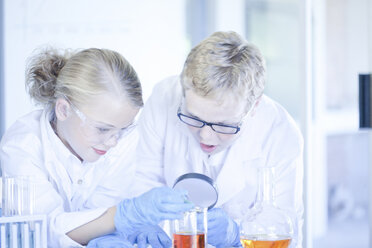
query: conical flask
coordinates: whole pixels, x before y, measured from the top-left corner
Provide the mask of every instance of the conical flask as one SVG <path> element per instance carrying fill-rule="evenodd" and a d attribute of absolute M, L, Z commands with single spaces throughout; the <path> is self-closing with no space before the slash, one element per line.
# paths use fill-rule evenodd
<path fill-rule="evenodd" d="M 291 218 L 292 214 L 289 212 L 279 208 L 275 204 L 273 190 L 273 167 L 258 167 L 258 191 L 254 205 L 249 211 L 240 224 L 240 239 L 244 248 L 288 248 L 293 238 L 293 222 Z"/>

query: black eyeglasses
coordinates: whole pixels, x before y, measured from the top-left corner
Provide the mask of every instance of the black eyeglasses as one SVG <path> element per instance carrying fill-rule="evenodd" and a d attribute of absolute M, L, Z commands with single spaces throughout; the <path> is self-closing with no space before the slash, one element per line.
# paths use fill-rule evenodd
<path fill-rule="evenodd" d="M 181 113 L 179 108 L 177 115 L 180 120 L 184 123 L 191 126 L 195 127 L 200 128 L 204 127 L 205 125 L 210 126 L 212 130 L 218 133 L 225 134 L 235 134 L 239 132 L 241 127 L 237 126 L 232 126 L 228 125 L 211 123 L 203 121 L 194 117 L 188 116 Z"/>

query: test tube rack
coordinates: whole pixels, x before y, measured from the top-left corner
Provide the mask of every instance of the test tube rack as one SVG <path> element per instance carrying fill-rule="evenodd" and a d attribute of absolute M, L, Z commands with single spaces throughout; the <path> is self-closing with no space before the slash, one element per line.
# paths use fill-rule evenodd
<path fill-rule="evenodd" d="M 45 215 L 29 215 L 25 216 L 0 217 L 0 248 L 47 248 L 47 221 Z"/>

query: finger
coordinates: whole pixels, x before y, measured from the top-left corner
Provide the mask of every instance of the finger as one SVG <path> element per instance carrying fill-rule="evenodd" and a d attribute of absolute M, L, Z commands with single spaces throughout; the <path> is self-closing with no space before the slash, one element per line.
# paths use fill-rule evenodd
<path fill-rule="evenodd" d="M 217 217 L 213 219 L 208 219 L 208 223 L 207 221 L 208 228 L 214 229 L 212 228 L 218 228 L 220 226 L 224 226 L 226 222 L 227 221 L 223 218 L 221 217 Z"/>
<path fill-rule="evenodd" d="M 208 211 L 208 215 L 206 216 L 208 216 L 208 220 L 211 219 L 217 218 L 216 217 L 221 215 L 221 209 L 215 208 L 212 209 Z"/>
<path fill-rule="evenodd" d="M 182 195 L 176 194 L 172 193 L 174 194 L 166 194 L 161 196 L 161 198 L 159 198 L 159 202 L 163 204 L 166 203 L 180 204 L 181 203 L 188 202 L 188 198 L 187 195 Z"/>
<path fill-rule="evenodd" d="M 220 223 L 213 222 L 215 223 L 208 223 L 208 231 L 216 232 L 214 231 L 217 230 L 221 229 L 221 227 Z"/>
<path fill-rule="evenodd" d="M 162 248 L 162 246 L 158 238 L 158 233 L 157 233 L 151 232 L 153 233 L 149 233 L 147 239 L 148 237 L 148 242 L 152 247 L 153 248 Z"/>
<path fill-rule="evenodd" d="M 165 212 L 163 213 L 159 213 L 157 217 L 158 221 L 169 220 L 180 219 L 184 216 L 180 213 L 175 213 Z"/>
<path fill-rule="evenodd" d="M 186 190 L 180 189 L 176 189 L 176 190 L 168 188 L 164 188 L 166 189 L 163 189 L 160 199 L 161 202 L 168 203 L 180 203 L 184 202 L 188 200 L 188 193 Z"/>
<path fill-rule="evenodd" d="M 158 234 L 158 238 L 160 241 L 160 242 L 164 248 L 168 248 L 172 246 L 172 242 L 171 240 L 167 234 L 163 232 L 162 232 Z"/>
<path fill-rule="evenodd" d="M 136 233 L 132 235 L 131 234 L 128 238 L 128 241 L 132 244 L 134 244 L 135 243 L 137 238 L 137 234 Z"/>
<path fill-rule="evenodd" d="M 180 196 L 186 196 L 188 193 L 188 191 L 184 189 L 173 189 L 168 187 L 164 187 L 162 188 L 161 189 L 161 190 L 163 193 L 175 196 L 177 195 Z"/>
<path fill-rule="evenodd" d="M 208 224 L 215 222 L 220 222 L 224 220 L 228 219 L 228 217 L 223 210 L 219 209 L 218 209 L 214 211 L 208 211 L 207 220 L 208 218 Z"/>
<path fill-rule="evenodd" d="M 184 189 L 174 189 L 174 192 L 179 195 L 183 197 L 186 196 L 188 196 L 188 191 Z"/>
<path fill-rule="evenodd" d="M 147 246 L 147 238 L 145 234 L 143 233 L 142 233 L 138 235 L 137 238 L 137 244 L 138 248 L 146 248 Z"/>
<path fill-rule="evenodd" d="M 207 233 L 208 241 L 210 241 L 215 240 L 217 236 L 216 234 L 212 233 L 207 232 L 209 233 Z"/>
<path fill-rule="evenodd" d="M 162 203 L 164 204 L 159 204 L 158 208 L 160 212 L 180 213 L 187 211 L 196 206 L 192 203 L 181 203 L 177 204 L 169 203 Z"/>
<path fill-rule="evenodd" d="M 213 222 L 209 223 L 208 221 L 208 230 L 213 230 L 217 228 L 219 227 L 217 226 L 219 226 L 217 222 Z"/>
<path fill-rule="evenodd" d="M 217 219 L 213 219 L 215 220 L 208 221 L 208 228 L 212 229 L 216 228 L 227 227 L 228 225 L 228 220 L 224 218 L 219 218 Z"/>

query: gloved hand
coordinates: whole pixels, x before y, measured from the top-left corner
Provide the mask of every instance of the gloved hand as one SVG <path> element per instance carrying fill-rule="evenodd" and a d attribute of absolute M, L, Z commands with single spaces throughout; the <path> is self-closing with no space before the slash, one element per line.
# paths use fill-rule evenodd
<path fill-rule="evenodd" d="M 116 232 L 117 233 L 114 233 L 99 237 L 92 240 L 88 243 L 87 248 L 133 248 L 132 244 L 129 241 L 125 239 L 125 237 Z"/>
<path fill-rule="evenodd" d="M 137 243 L 137 247 L 140 248 L 146 248 L 148 244 L 153 248 L 168 248 L 172 246 L 172 242 L 171 240 L 165 232 L 157 225 L 153 226 L 145 226 L 145 227 L 129 236 L 128 239 L 132 244 Z"/>
<path fill-rule="evenodd" d="M 208 243 L 218 248 L 223 247 L 241 247 L 239 229 L 238 225 L 227 215 L 225 211 L 219 208 L 215 208 L 208 211 L 208 232 L 207 236 L 208 240 Z"/>
<path fill-rule="evenodd" d="M 116 229 L 121 232 L 129 236 L 142 228 L 146 225 L 156 225 L 160 222 L 167 219 L 177 219 L 182 217 L 182 212 L 186 211 L 195 206 L 191 203 L 184 200 L 187 199 L 187 192 L 183 190 L 176 190 L 166 187 L 158 187 L 160 188 L 155 188 L 145 193 L 138 197 L 130 199 L 126 199 L 117 205 L 116 213 L 114 219 Z"/>

